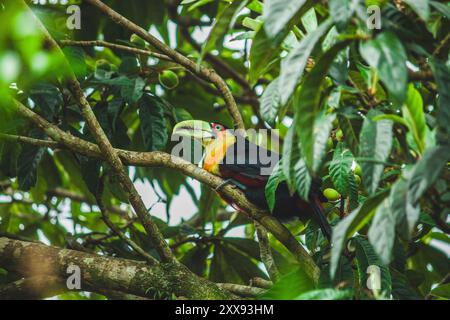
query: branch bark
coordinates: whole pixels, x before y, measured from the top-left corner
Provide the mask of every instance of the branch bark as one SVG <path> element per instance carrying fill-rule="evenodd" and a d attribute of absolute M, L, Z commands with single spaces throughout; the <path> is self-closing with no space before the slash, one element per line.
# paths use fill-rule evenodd
<path fill-rule="evenodd" d="M 115 291 L 151 298 L 155 296 L 170 297 L 174 294 L 176 296 L 182 296 L 192 299 L 230 299 L 236 297 L 219 288 L 215 284 L 197 276 L 182 265 L 177 263 L 161 263 L 151 266 L 143 262 L 102 256 L 71 250 L 47 246 L 43 244 L 20 241 L 6 238 L 0 238 L 0 265 L 7 270 L 17 273 L 24 277 L 52 277 L 67 279 L 67 267 L 75 265 L 81 269 L 81 290 L 90 291 L 95 288 L 96 292 L 106 292 Z"/>

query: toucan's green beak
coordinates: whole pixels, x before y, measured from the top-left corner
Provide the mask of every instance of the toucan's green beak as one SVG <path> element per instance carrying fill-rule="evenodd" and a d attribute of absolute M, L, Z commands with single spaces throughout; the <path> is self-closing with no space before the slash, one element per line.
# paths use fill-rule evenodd
<path fill-rule="evenodd" d="M 215 138 L 215 135 L 210 124 L 204 121 L 198 120 L 187 120 L 176 124 L 173 130 L 173 135 L 185 137 L 189 137 L 202 142 Z"/>

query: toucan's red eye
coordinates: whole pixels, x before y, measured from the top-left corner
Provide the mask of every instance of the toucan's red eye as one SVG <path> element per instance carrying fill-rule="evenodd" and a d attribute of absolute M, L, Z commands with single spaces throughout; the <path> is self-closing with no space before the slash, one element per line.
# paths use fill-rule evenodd
<path fill-rule="evenodd" d="M 214 131 L 223 131 L 224 129 L 224 127 L 222 125 L 214 123 L 212 123 L 212 127 Z"/>

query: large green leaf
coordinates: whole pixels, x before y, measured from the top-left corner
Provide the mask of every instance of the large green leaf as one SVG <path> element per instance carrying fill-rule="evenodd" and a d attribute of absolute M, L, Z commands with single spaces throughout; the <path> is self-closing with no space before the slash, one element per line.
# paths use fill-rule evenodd
<path fill-rule="evenodd" d="M 295 165 L 301 156 L 298 140 L 294 126 L 291 126 L 288 131 L 285 137 L 283 148 L 282 167 L 283 173 L 287 181 L 291 194 L 295 189 Z"/>
<path fill-rule="evenodd" d="M 306 0 L 293 0 L 289 1 L 281 0 L 265 0 L 264 3 L 263 17 L 265 22 L 264 28 L 268 36 L 273 39 L 277 36 L 279 32 L 283 30 L 291 19 L 295 16 L 302 6 L 305 4 Z"/>
<path fill-rule="evenodd" d="M 267 86 L 260 100 L 260 113 L 262 118 L 271 125 L 274 124 L 280 108 L 281 106 L 280 99 L 280 95 L 279 80 L 280 79 L 276 78 Z"/>
<path fill-rule="evenodd" d="M 341 50 L 348 45 L 348 42 L 343 42 L 335 45 L 321 57 L 311 72 L 306 78 L 300 90 L 296 96 L 295 105 L 297 115 L 296 119 L 295 126 L 301 145 L 302 154 L 309 169 L 312 170 L 314 167 L 315 141 L 315 135 L 317 131 L 314 130 L 316 119 L 320 109 L 320 97 L 321 91 L 319 90 L 331 64 L 338 53 Z M 283 89 L 283 93 L 286 88 L 280 83 L 280 84 Z M 326 129 L 317 127 L 317 130 L 321 130 Z M 321 154 L 318 149 L 317 155 Z M 322 144 L 324 142 L 322 138 L 321 140 Z"/>
<path fill-rule="evenodd" d="M 230 21 L 238 10 L 242 9 L 242 5 L 241 1 L 233 1 L 233 2 L 225 4 L 225 6 L 218 14 L 215 20 L 212 28 L 209 34 L 207 39 L 202 48 L 201 55 L 201 59 L 207 53 L 214 49 L 218 50 L 222 50 L 223 46 L 223 42 L 226 35 L 230 28 L 234 28 L 230 25 Z M 249 1 L 245 1 L 245 3 Z"/>
<path fill-rule="evenodd" d="M 281 66 L 279 87 L 284 89 L 281 92 L 281 103 L 285 105 L 294 91 L 299 81 L 302 76 L 307 63 L 307 61 L 319 40 L 327 31 L 331 26 L 331 20 L 326 20 L 314 31 L 301 40 L 282 61 Z"/>
<path fill-rule="evenodd" d="M 323 158 L 325 154 L 327 146 L 327 142 L 330 135 L 331 130 L 333 126 L 333 123 L 336 118 L 336 114 L 327 114 L 329 115 L 322 114 L 317 117 L 314 124 L 314 135 L 315 139 L 314 144 L 313 167 L 312 165 L 313 172 L 317 172 L 319 171 L 323 161 Z"/>
<path fill-rule="evenodd" d="M 425 119 L 425 115 L 423 109 L 423 101 L 421 96 L 419 92 L 418 92 L 411 83 L 408 88 L 406 100 L 402 110 L 403 117 L 409 129 L 413 136 L 420 153 L 423 153 L 425 146 L 426 124 Z"/>
<path fill-rule="evenodd" d="M 350 300 L 352 297 L 352 291 L 348 290 L 330 289 L 332 288 L 328 289 L 323 289 L 313 290 L 300 295 L 295 299 L 297 300 Z"/>
<path fill-rule="evenodd" d="M 426 21 L 428 20 L 430 13 L 430 11 L 429 0 L 405 0 L 404 2 L 408 4 L 419 16 L 421 18 Z"/>
<path fill-rule="evenodd" d="M 284 180 L 283 170 L 281 165 L 282 161 L 281 159 L 275 166 L 270 177 L 269 178 L 265 188 L 265 195 L 270 211 L 272 211 L 275 205 L 275 199 L 276 191 L 280 182 Z"/>
<path fill-rule="evenodd" d="M 395 218 L 391 209 L 389 198 L 387 198 L 379 205 L 376 211 L 368 233 L 369 240 L 374 250 L 380 258 L 384 265 L 389 265 L 392 259 L 392 250 L 394 245 L 395 235 Z"/>
<path fill-rule="evenodd" d="M 249 79 L 251 84 L 256 83 L 259 78 L 273 66 L 275 59 L 276 61 L 281 50 L 278 46 L 273 47 L 273 43 L 267 36 L 264 28 L 260 28 L 256 33 L 254 37 L 250 51 L 250 57 Z"/>
<path fill-rule="evenodd" d="M 332 278 L 334 278 L 339 262 L 339 261 L 345 242 L 359 230 L 366 225 L 373 215 L 374 211 L 387 195 L 389 191 L 386 190 L 368 199 L 355 210 L 338 223 L 333 229 L 332 238 L 333 247 L 331 253 L 331 257 L 330 274 Z"/>
<path fill-rule="evenodd" d="M 297 269 L 284 276 L 269 290 L 263 295 L 263 298 L 268 299 L 276 299 L 289 300 L 294 299 L 300 295 L 315 289 L 314 283 L 302 269 Z"/>
<path fill-rule="evenodd" d="M 36 184 L 37 180 L 37 169 L 47 148 L 31 145 L 25 144 L 17 160 L 17 171 L 19 186 L 22 190 L 27 191 Z M 40 139 L 44 138 L 46 136 L 40 131 L 32 131 L 30 135 L 32 137 Z"/>
<path fill-rule="evenodd" d="M 450 85 L 450 70 L 449 66 L 435 59 L 432 59 L 431 64 L 432 70 L 435 77 L 438 89 L 439 95 L 438 104 L 439 108 L 437 114 L 437 139 L 440 144 L 446 145 L 450 145 L 450 107 L 449 109 L 450 101 L 450 90 L 448 89 Z"/>
<path fill-rule="evenodd" d="M 387 160 L 391 150 L 392 144 L 392 129 L 393 125 L 391 120 L 386 120 L 374 121 L 371 119 L 379 113 L 370 111 L 364 121 L 362 129 L 360 133 L 360 147 L 359 156 L 365 158 L 369 158 L 379 162 L 362 162 L 361 166 L 363 174 L 363 179 L 365 187 L 369 194 L 374 194 L 378 187 L 384 167 L 381 163 Z"/>
<path fill-rule="evenodd" d="M 352 173 L 351 169 L 353 161 L 353 156 L 349 149 L 345 148 L 343 143 L 341 142 L 337 144 L 337 145 L 333 155 L 333 158 L 329 166 L 329 172 L 333 183 L 337 191 L 343 195 L 348 195 L 349 178 Z"/>
<path fill-rule="evenodd" d="M 295 165 L 294 167 L 295 175 L 294 173 L 295 179 L 295 185 L 297 192 L 301 198 L 309 202 L 310 186 L 311 188 L 312 178 L 305 163 L 304 159 L 299 159 Z"/>
<path fill-rule="evenodd" d="M 358 4 L 359 4 L 359 0 L 329 0 L 329 9 L 332 14 L 333 19 L 339 30 L 343 29 L 347 24 L 354 13 Z"/>
<path fill-rule="evenodd" d="M 377 293 L 382 295 L 385 297 L 389 297 L 391 293 L 392 282 L 389 268 L 384 265 L 383 264 L 368 241 L 362 237 L 355 237 L 352 242 L 356 248 L 356 258 L 359 276 L 361 285 L 368 289 L 371 289 Z M 380 288 L 377 288 L 378 284 Z"/>
<path fill-rule="evenodd" d="M 166 123 L 164 116 L 164 106 L 158 97 L 154 97 L 149 95 L 144 95 L 139 102 L 139 115 L 141 122 L 141 131 L 146 151 L 155 151 L 164 149 L 166 145 L 168 138 Z"/>
<path fill-rule="evenodd" d="M 370 66 L 378 70 L 380 78 L 384 84 L 388 89 L 390 93 L 397 103 L 402 103 L 405 99 L 406 95 L 407 77 L 407 69 L 406 64 L 407 58 L 405 50 L 401 42 L 396 35 L 390 32 L 383 32 L 374 39 L 361 43 L 360 48 L 360 52 L 363 57 Z"/>

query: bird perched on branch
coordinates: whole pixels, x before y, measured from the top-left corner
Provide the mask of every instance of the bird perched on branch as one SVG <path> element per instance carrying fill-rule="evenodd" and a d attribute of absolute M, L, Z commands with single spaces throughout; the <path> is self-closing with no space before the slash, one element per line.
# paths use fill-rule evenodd
<path fill-rule="evenodd" d="M 206 150 L 203 160 L 203 168 L 209 172 L 224 179 L 224 183 L 215 190 L 219 191 L 226 184 L 230 184 L 242 190 L 249 201 L 256 206 L 265 210 L 270 210 L 265 195 L 265 188 L 275 163 L 269 163 L 269 159 L 280 159 L 279 155 L 255 144 L 238 134 L 235 134 L 220 124 L 206 122 L 198 120 L 188 120 L 176 124 L 173 131 L 173 135 L 191 138 L 200 142 Z M 312 219 L 320 226 L 322 231 L 329 241 L 331 237 L 331 228 L 326 218 L 321 202 L 327 202 L 316 180 L 311 187 L 309 201 L 302 200 L 296 193 L 291 196 L 286 182 L 282 182 L 278 185 L 275 195 L 275 202 L 272 214 L 282 221 L 287 221 L 297 217 L 303 221 Z M 229 203 L 235 207 L 234 203 Z"/>

